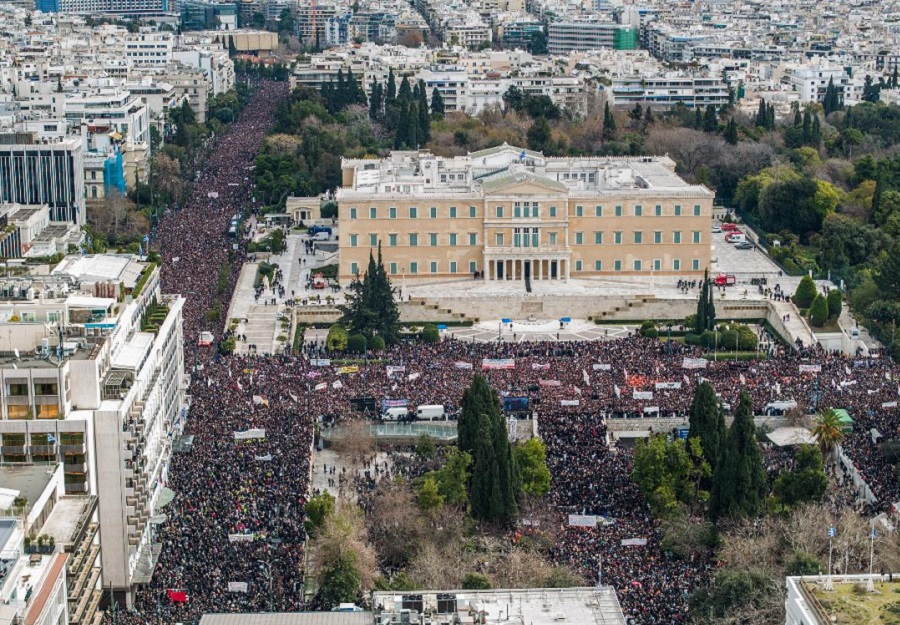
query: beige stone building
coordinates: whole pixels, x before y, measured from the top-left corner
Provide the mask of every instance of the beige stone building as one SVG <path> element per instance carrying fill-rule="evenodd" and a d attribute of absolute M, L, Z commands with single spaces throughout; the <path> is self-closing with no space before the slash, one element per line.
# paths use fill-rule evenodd
<path fill-rule="evenodd" d="M 459 157 L 443 158 L 426 151 L 395 151 L 386 159 L 343 159 L 343 186 L 337 192 L 340 227 L 340 280 L 347 280 L 365 269 L 370 251 L 381 244 L 385 266 L 390 276 L 406 278 L 453 279 L 480 273 L 487 280 L 565 280 L 571 278 L 628 275 L 697 275 L 709 267 L 711 247 L 710 225 L 714 193 L 702 185 L 690 185 L 674 173 L 675 163 L 667 157 L 553 158 L 506 144 Z"/>

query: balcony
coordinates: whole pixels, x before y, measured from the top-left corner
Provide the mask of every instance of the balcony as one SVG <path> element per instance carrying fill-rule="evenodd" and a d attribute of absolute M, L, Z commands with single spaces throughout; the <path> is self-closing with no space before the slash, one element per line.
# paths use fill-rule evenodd
<path fill-rule="evenodd" d="M 59 445 L 61 453 L 65 455 L 76 454 L 86 454 L 86 447 L 83 443 L 81 444 L 63 444 Z"/>
<path fill-rule="evenodd" d="M 568 246 L 554 245 L 541 245 L 537 247 L 485 246 L 484 251 L 485 256 L 492 255 L 501 255 L 505 257 L 536 257 L 546 255 L 567 255 L 571 253 L 572 248 Z"/>
<path fill-rule="evenodd" d="M 73 473 L 82 474 L 86 473 L 87 469 L 87 465 L 83 462 L 78 463 L 74 463 L 64 462 L 64 473 Z"/>
<path fill-rule="evenodd" d="M 72 494 L 83 493 L 88 493 L 88 485 L 87 481 L 74 481 L 70 482 L 68 480 L 65 484 L 66 493 Z"/>
<path fill-rule="evenodd" d="M 57 451 L 57 445 L 55 444 L 39 445 L 41 444 L 33 444 L 30 448 L 32 455 L 56 455 Z"/>
<path fill-rule="evenodd" d="M 4 445 L 0 448 L 0 452 L 4 455 L 25 455 L 26 451 L 26 448 L 24 444 L 20 445 Z"/>

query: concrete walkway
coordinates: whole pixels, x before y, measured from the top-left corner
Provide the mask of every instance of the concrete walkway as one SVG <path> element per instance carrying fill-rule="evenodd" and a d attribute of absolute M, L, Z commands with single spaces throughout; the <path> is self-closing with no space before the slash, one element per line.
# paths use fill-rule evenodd
<path fill-rule="evenodd" d="M 816 340 L 810 327 L 806 321 L 801 317 L 797 308 L 792 302 L 786 301 L 773 301 L 769 302 L 783 319 L 786 315 L 790 315 L 789 321 L 785 322 L 785 327 L 791 335 L 791 340 L 796 341 L 799 337 L 805 347 L 815 344 Z"/>

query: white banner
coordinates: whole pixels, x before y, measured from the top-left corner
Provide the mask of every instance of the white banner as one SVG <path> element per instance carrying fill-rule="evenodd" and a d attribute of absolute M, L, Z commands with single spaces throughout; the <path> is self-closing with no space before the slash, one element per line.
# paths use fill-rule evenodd
<path fill-rule="evenodd" d="M 239 432 L 234 432 L 234 440 L 247 440 L 266 439 L 266 429 L 257 428 Z"/>
<path fill-rule="evenodd" d="M 463 361 L 457 361 L 454 366 L 459 369 L 471 370 L 473 367 L 472 363 Z"/>
<path fill-rule="evenodd" d="M 899 405 L 897 401 L 892 401 L 890 402 L 885 402 L 881 404 L 882 409 L 883 408 L 895 408 Z"/>
<path fill-rule="evenodd" d="M 799 373 L 816 373 L 821 372 L 821 365 L 812 365 L 801 364 L 799 367 Z"/>
<path fill-rule="evenodd" d="M 388 365 L 390 366 L 386 366 L 386 374 L 388 378 L 392 378 L 395 373 L 404 373 L 406 369 L 405 366 L 392 366 Z"/>
<path fill-rule="evenodd" d="M 575 527 L 597 527 L 597 515 L 574 515 L 570 514 L 568 517 L 568 525 Z"/>
<path fill-rule="evenodd" d="M 216 199 L 219 197 L 219 193 L 218 192 L 210 191 L 209 193 L 208 191 L 207 197 L 212 199 Z"/>
<path fill-rule="evenodd" d="M 656 389 L 680 389 L 682 385 L 681 382 L 658 382 L 654 385 Z"/>
<path fill-rule="evenodd" d="M 262 462 L 268 462 L 272 461 L 273 458 L 271 454 L 267 454 L 263 456 L 254 456 L 255 461 Z"/>
<path fill-rule="evenodd" d="M 330 359 L 324 358 L 317 359 L 310 359 L 310 365 L 316 367 L 327 367 L 331 365 Z"/>
<path fill-rule="evenodd" d="M 332 384 L 332 388 L 335 389 L 340 389 L 343 387 L 343 383 L 339 380 L 335 380 Z"/>
<path fill-rule="evenodd" d="M 579 406 L 580 404 L 580 400 L 576 399 L 572 400 L 561 400 L 561 406 Z"/>
<path fill-rule="evenodd" d="M 482 370 L 488 370 L 516 369 L 515 359 L 483 359 L 482 364 Z"/>
<path fill-rule="evenodd" d="M 594 371 L 607 371 L 611 370 L 611 364 L 605 363 L 596 363 L 592 365 L 592 367 Z"/>
<path fill-rule="evenodd" d="M 706 369 L 708 362 L 705 358 L 690 358 L 684 357 L 682 364 L 682 368 L 687 369 Z"/>
<path fill-rule="evenodd" d="M 621 539 L 621 546 L 647 546 L 647 538 L 630 538 L 628 539 Z"/>
<path fill-rule="evenodd" d="M 538 384 L 543 387 L 559 387 L 563 384 L 558 380 L 540 379 Z"/>
<path fill-rule="evenodd" d="M 255 538 L 255 534 L 228 534 L 229 542 L 252 542 Z"/>
<path fill-rule="evenodd" d="M 259 395 L 254 395 L 252 399 L 253 403 L 256 405 L 268 405 L 268 400 Z"/>
<path fill-rule="evenodd" d="M 240 592 L 244 593 L 248 592 L 248 584 L 245 582 L 228 582 L 228 592 Z"/>
<path fill-rule="evenodd" d="M 657 406 L 649 406 L 651 407 L 646 407 L 643 409 L 643 413 L 648 414 L 659 413 L 659 407 Z"/>
<path fill-rule="evenodd" d="M 328 387 L 328 383 L 327 382 L 323 382 L 316 385 L 315 384 L 314 390 L 318 391 L 326 389 Z"/>
<path fill-rule="evenodd" d="M 411 373 L 408 377 L 408 381 L 412 381 L 416 380 L 421 376 L 421 372 L 414 372 L 416 373 Z"/>
<path fill-rule="evenodd" d="M 633 390 L 633 399 L 638 400 L 653 400 L 653 391 L 641 391 Z"/>
<path fill-rule="evenodd" d="M 549 370 L 550 368 L 550 364 L 548 363 L 532 363 L 532 370 Z"/>

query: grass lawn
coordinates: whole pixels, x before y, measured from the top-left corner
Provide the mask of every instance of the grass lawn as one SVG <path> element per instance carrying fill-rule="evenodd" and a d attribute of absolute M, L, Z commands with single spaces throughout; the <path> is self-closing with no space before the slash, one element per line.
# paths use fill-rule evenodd
<path fill-rule="evenodd" d="M 807 589 L 810 590 L 828 614 L 835 617 L 834 623 L 841 625 L 900 625 L 900 584 L 892 583 L 875 583 L 876 594 L 866 593 L 864 584 L 858 590 L 856 584 L 847 584 L 835 583 L 833 592 L 824 592 L 817 584 L 806 584 Z"/>

